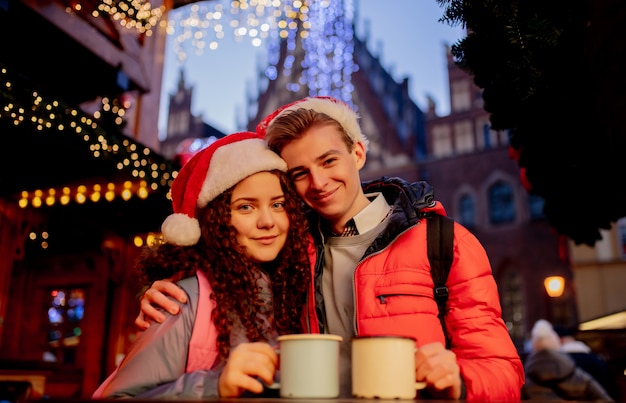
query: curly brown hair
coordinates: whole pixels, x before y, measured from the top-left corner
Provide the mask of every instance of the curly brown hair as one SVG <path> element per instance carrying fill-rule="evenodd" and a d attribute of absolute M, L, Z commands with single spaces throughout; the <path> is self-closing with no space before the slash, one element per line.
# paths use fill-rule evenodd
<path fill-rule="evenodd" d="M 236 241 L 237 232 L 231 224 L 230 204 L 232 188 L 224 192 L 196 212 L 201 228 L 201 237 L 196 245 L 183 247 L 164 243 L 145 249 L 136 266 L 145 285 L 159 279 L 169 278 L 175 281 L 194 275 L 197 269 L 205 272 L 213 290 L 212 297 L 216 302 L 216 307 L 212 313 L 212 319 L 218 331 L 217 343 L 221 359 L 228 357 L 230 350 L 230 334 L 236 321 L 241 322 L 249 341 L 268 341 L 264 335 L 267 326 L 256 315 L 268 308 L 260 296 L 257 283 L 262 271 L 266 273 L 271 283 L 273 298 L 273 308 L 267 317 L 280 334 L 302 333 L 301 319 L 311 279 L 311 271 L 307 251 L 308 241 L 308 224 L 303 211 L 303 205 L 285 173 L 277 170 L 271 172 L 278 176 L 285 195 L 285 206 L 290 224 L 286 244 L 273 262 L 259 263 L 248 259 L 244 249 Z"/>

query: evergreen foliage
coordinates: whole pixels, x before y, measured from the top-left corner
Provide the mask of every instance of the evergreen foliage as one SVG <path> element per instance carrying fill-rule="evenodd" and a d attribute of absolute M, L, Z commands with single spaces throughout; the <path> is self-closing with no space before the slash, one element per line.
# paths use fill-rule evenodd
<path fill-rule="evenodd" d="M 488 0 L 437 0 L 445 12 L 440 21 L 452 25 L 463 24 L 468 34 L 450 49 L 459 66 L 472 75 L 476 84 L 483 90 L 484 108 L 489 113 L 492 129 L 509 130 L 512 154 L 518 156 L 518 163 L 533 192 L 545 199 L 545 214 L 553 228 L 559 233 L 570 237 L 575 243 L 593 246 L 601 237 L 599 230 L 610 228 L 611 223 L 626 215 L 625 165 L 622 161 L 626 145 L 626 41 L 626 3 L 622 0 L 536 0 L 514 1 Z"/>

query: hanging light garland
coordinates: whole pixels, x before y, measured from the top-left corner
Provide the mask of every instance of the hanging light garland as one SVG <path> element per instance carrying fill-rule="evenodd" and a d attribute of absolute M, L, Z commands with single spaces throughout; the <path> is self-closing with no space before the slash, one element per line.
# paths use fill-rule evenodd
<path fill-rule="evenodd" d="M 152 35 L 152 29 L 162 17 L 165 10 L 164 6 L 153 8 L 149 1 L 133 0 L 100 0 L 97 9 L 93 11 L 93 16 L 97 18 L 101 12 L 111 16 L 123 26 L 129 29 L 136 29 L 140 34 L 144 34 L 148 36 Z"/>
<path fill-rule="evenodd" d="M 308 88 L 309 95 L 328 95 L 342 100 L 353 106 L 351 74 L 358 69 L 354 62 L 354 33 L 353 29 L 354 11 L 354 0 L 246 0 L 234 1 L 219 0 L 208 2 L 198 2 L 170 12 L 167 31 L 169 35 L 175 36 L 174 47 L 179 64 L 185 64 L 191 49 L 199 57 L 206 49 L 215 50 L 219 48 L 219 40 L 225 36 L 228 29 L 232 30 L 237 42 L 248 38 L 253 46 L 259 47 L 267 40 L 269 65 L 264 73 L 269 80 L 276 80 L 279 69 L 280 41 L 287 41 L 287 56 L 281 68 L 284 75 L 290 79 L 293 67 L 303 72 L 297 77 L 287 82 L 286 89 L 291 92 L 299 92 L 303 85 Z M 299 40 L 305 52 L 303 61 L 295 54 Z M 293 66 L 299 59 L 303 66 Z"/>
<path fill-rule="evenodd" d="M 230 29 L 236 41 L 242 41 L 248 38 L 253 46 L 260 47 L 269 37 L 287 37 L 289 32 L 294 32 L 301 28 L 305 30 L 309 28 L 307 0 L 214 0 L 194 3 L 171 11 L 168 17 L 167 33 L 175 37 L 174 51 L 176 52 L 179 63 L 183 63 L 188 57 L 189 50 L 193 50 L 196 55 L 201 55 L 206 50 L 215 50 L 219 48 L 220 41 Z"/>
<path fill-rule="evenodd" d="M 110 114 L 115 126 L 121 127 L 125 110 L 117 102 L 104 98 L 102 102 L 102 112 L 97 112 L 92 116 L 68 105 L 58 99 L 48 99 L 37 91 L 29 88 L 27 84 L 19 80 L 19 75 L 13 74 L 6 68 L 0 65 L 0 119 L 15 127 L 26 125 L 43 136 L 52 132 L 61 135 L 76 136 L 82 140 L 85 148 L 94 159 L 115 158 L 117 170 L 130 173 L 134 180 L 125 182 L 121 185 L 112 183 L 96 184 L 90 186 L 80 185 L 58 189 L 53 188 L 44 190 L 23 191 L 18 204 L 23 208 L 30 206 L 35 208 L 58 203 L 64 205 L 71 201 L 81 204 L 86 201 L 97 202 L 101 200 L 110 201 L 118 197 L 127 200 L 134 196 L 144 198 L 151 192 L 160 192 L 167 191 L 176 173 L 172 163 L 153 153 L 151 149 L 133 141 L 113 130 L 105 130 L 100 117 Z"/>
<path fill-rule="evenodd" d="M 308 26 L 307 30 L 300 33 L 288 32 L 279 37 L 287 42 L 286 47 L 287 53 L 282 66 L 278 66 L 280 59 L 280 42 L 276 41 L 269 44 L 269 64 L 264 73 L 269 80 L 276 80 L 279 71 L 289 79 L 295 79 L 286 83 L 286 90 L 295 93 L 299 92 L 302 87 L 306 87 L 310 96 L 332 96 L 343 101 L 356 108 L 352 101 L 352 93 L 354 88 L 351 82 L 352 73 L 359 68 L 354 62 L 354 32 L 353 28 L 354 12 L 353 0 L 311 1 L 309 11 Z M 298 48 L 297 41 L 301 39 L 301 45 L 304 52 L 303 58 L 296 54 Z M 302 71 L 299 76 L 293 78 L 292 71 L 295 68 Z M 302 66 L 293 66 L 299 59 Z"/>
<path fill-rule="evenodd" d="M 140 34 L 148 36 L 152 36 L 152 28 L 158 24 L 167 9 L 163 6 L 153 8 L 149 1 L 139 0 L 97 0 L 95 5 L 89 0 L 72 0 L 70 5 L 66 8 L 66 12 L 71 13 L 82 13 L 86 12 L 90 13 L 92 17 L 97 18 L 103 14 L 109 15 L 122 26 L 129 29 L 134 29 Z"/>
<path fill-rule="evenodd" d="M 351 82 L 351 76 L 357 67 L 354 63 L 354 33 L 353 29 L 354 9 L 352 0 L 337 0 L 324 2 L 311 2 L 311 28 L 308 35 L 302 42 L 304 52 L 303 68 L 301 82 L 307 84 L 310 96 L 332 96 L 346 102 L 352 106 L 352 93 L 354 89 Z"/>

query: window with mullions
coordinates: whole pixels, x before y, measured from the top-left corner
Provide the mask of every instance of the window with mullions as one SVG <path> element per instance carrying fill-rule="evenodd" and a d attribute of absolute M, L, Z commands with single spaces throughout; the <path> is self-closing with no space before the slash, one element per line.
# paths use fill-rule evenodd
<path fill-rule="evenodd" d="M 84 316 L 85 300 L 85 291 L 81 288 L 57 288 L 50 290 L 47 305 L 47 327 L 46 332 L 47 350 L 44 354 L 43 360 L 65 363 L 76 363 L 76 352 L 79 345 L 82 332 L 82 321 Z"/>
<path fill-rule="evenodd" d="M 524 324 L 526 320 L 525 306 L 523 298 L 522 287 L 522 278 L 514 269 L 508 268 L 504 273 L 499 284 L 502 312 L 502 317 L 506 324 L 510 334 L 519 351 L 523 348 L 525 337 L 525 329 Z"/>
<path fill-rule="evenodd" d="M 515 209 L 513 189 L 509 184 L 499 181 L 492 185 L 488 190 L 489 210 L 490 223 L 494 225 L 509 223 L 513 222 L 515 219 Z"/>

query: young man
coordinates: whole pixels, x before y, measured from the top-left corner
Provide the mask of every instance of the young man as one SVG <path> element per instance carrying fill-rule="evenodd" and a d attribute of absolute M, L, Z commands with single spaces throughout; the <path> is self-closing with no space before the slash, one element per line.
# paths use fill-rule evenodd
<path fill-rule="evenodd" d="M 311 331 L 342 335 L 344 342 L 341 352 L 342 397 L 351 397 L 350 340 L 354 335 L 401 335 L 415 338 L 418 349 L 415 355 L 416 381 L 427 381 L 426 395 L 441 399 L 465 399 L 469 401 L 518 401 L 524 380 L 523 366 L 502 319 L 498 291 L 485 250 L 474 236 L 458 223 L 454 224 L 454 257 L 447 284 L 449 291 L 445 321 L 451 349 L 445 349 L 445 337 L 438 318 L 438 307 L 433 295 L 433 282 L 426 250 L 426 213 L 445 215 L 444 207 L 433 199 L 431 187 L 422 182 L 410 184 L 398 178 L 384 178 L 361 185 L 359 171 L 365 165 L 368 140 L 361 132 L 356 114 L 346 103 L 327 97 L 309 97 L 282 107 L 259 124 L 257 131 L 264 134 L 269 146 L 285 160 L 297 193 L 311 210 L 310 223 L 315 248 L 311 248 L 311 260 L 314 264 L 314 289 L 315 313 L 308 318 Z M 135 322 L 141 327 L 147 326 L 142 314 L 158 321 L 163 318 L 150 304 L 161 305 L 174 314 L 179 308 L 158 291 L 163 291 L 175 297 L 179 295 L 171 284 L 158 281 L 142 300 L 142 312 Z"/>

